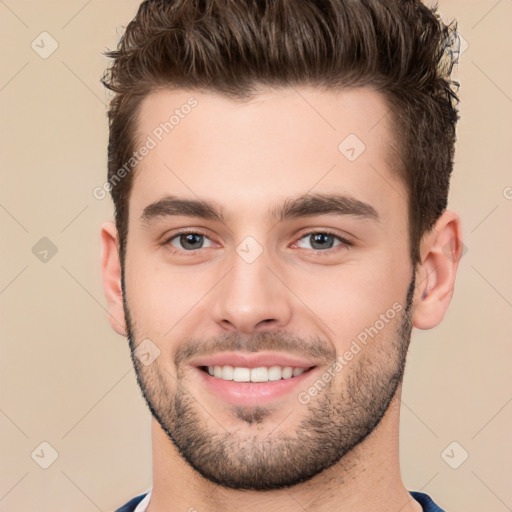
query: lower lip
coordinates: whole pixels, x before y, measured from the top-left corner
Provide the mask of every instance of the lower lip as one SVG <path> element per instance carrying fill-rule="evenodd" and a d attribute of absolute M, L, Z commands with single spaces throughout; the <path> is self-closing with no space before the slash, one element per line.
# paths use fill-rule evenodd
<path fill-rule="evenodd" d="M 200 377 L 208 388 L 216 395 L 222 399 L 234 405 L 245 406 L 255 406 L 265 404 L 290 393 L 295 390 L 298 396 L 299 390 L 296 389 L 303 384 L 305 380 L 309 379 L 319 368 L 315 367 L 298 376 L 287 379 L 283 379 L 276 381 L 270 381 L 261 383 L 247 382 L 238 382 L 226 380 L 212 376 L 198 368 L 196 369 Z"/>

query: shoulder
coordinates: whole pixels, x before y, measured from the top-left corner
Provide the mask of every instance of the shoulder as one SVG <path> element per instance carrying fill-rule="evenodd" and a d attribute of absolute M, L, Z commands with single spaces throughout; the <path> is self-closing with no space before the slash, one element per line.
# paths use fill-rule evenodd
<path fill-rule="evenodd" d="M 144 498 L 148 493 L 149 492 L 147 492 L 133 498 L 128 502 L 124 505 L 116 510 L 115 512 L 134 512 L 137 506 Z"/>
<path fill-rule="evenodd" d="M 417 501 L 421 504 L 423 508 L 423 512 L 446 512 L 441 508 L 430 498 L 430 496 L 424 493 L 416 491 L 410 491 L 410 493 L 415 499 Z"/>

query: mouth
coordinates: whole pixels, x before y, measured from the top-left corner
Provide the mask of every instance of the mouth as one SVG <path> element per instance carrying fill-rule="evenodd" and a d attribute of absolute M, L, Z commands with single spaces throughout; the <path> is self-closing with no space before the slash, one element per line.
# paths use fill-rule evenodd
<path fill-rule="evenodd" d="M 268 367 L 262 366 L 253 368 L 227 365 L 221 366 L 217 364 L 212 366 L 198 366 L 200 370 L 215 378 L 227 381 L 242 382 L 246 383 L 251 382 L 256 383 L 271 382 L 291 379 L 299 376 L 315 367 L 272 366 Z"/>
<path fill-rule="evenodd" d="M 273 354 L 249 354 L 234 353 L 230 354 L 219 354 L 196 361 L 193 365 L 202 384 L 206 387 L 207 391 L 223 401 L 238 406 L 258 406 L 292 394 L 294 390 L 298 396 L 300 388 L 305 388 L 308 380 L 320 370 L 319 365 L 314 362 L 285 355 Z"/>

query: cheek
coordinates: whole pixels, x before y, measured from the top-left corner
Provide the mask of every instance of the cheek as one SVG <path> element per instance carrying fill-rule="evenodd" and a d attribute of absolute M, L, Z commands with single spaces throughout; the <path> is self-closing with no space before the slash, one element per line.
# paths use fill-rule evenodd
<path fill-rule="evenodd" d="M 173 340 L 180 340 L 194 334 L 194 325 L 197 325 L 197 311 L 203 311 L 205 295 L 218 279 L 215 269 L 210 272 L 192 272 L 184 270 L 177 270 L 159 262 L 153 261 L 146 255 L 138 254 L 134 251 L 129 264 L 127 259 L 126 289 L 129 308 L 137 338 L 149 338 L 157 344 L 161 350 L 172 351 L 174 345 Z"/>
<path fill-rule="evenodd" d="M 148 258 L 138 254 L 134 251 L 126 261 L 126 272 L 125 279 L 127 299 L 132 320 L 136 325 L 137 336 L 148 337 L 159 337 L 173 325 L 173 316 L 178 314 L 175 303 L 180 301 L 179 283 L 175 283 L 172 287 L 164 272 Z"/>
<path fill-rule="evenodd" d="M 400 311 L 405 308 L 405 299 L 411 276 L 411 270 L 406 257 L 403 265 L 396 265 L 395 254 L 385 253 L 369 261 L 357 261 L 335 267 L 325 268 L 320 271 L 302 274 L 294 279 L 294 283 L 291 287 L 307 306 L 304 310 L 304 314 L 320 327 L 330 339 L 336 340 L 337 350 L 344 350 L 358 335 L 376 324 L 380 335 L 396 329 Z"/>

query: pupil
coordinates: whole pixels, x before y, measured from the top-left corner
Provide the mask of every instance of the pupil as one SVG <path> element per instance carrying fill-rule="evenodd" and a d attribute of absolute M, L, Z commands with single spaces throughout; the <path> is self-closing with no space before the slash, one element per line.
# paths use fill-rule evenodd
<path fill-rule="evenodd" d="M 332 243 L 332 238 L 328 235 L 320 233 L 312 235 L 314 240 L 312 244 L 313 248 L 325 248 L 326 246 L 325 242 L 327 241 L 327 244 L 330 240 Z M 320 245 L 319 247 L 315 247 L 316 242 L 317 243 L 321 244 Z"/>
<path fill-rule="evenodd" d="M 191 244 L 194 245 L 194 242 L 198 244 L 198 238 L 199 240 L 202 236 L 203 235 L 190 233 L 188 234 L 182 235 L 181 238 L 180 242 L 182 243 L 183 247 L 191 249 L 197 249 L 198 247 L 187 247 L 187 244 Z M 203 244 L 199 243 L 199 248 Z"/>

